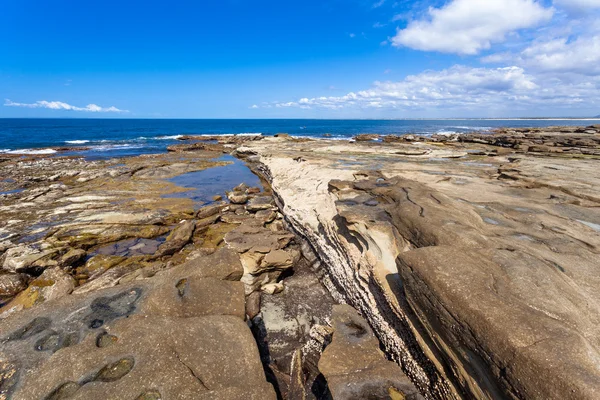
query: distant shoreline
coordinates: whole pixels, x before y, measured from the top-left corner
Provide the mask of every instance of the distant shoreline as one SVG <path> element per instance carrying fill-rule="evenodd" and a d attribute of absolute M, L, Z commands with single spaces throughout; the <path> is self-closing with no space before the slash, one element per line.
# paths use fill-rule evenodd
<path fill-rule="evenodd" d="M 600 121 L 600 117 L 587 117 L 583 118 L 571 117 L 560 117 L 550 118 L 542 117 L 538 118 L 534 117 L 520 118 L 361 118 L 357 119 L 349 118 L 136 118 L 114 117 L 103 118 L 93 117 L 0 117 L 0 120 L 127 120 L 152 121 L 169 120 L 192 121 L 289 121 Z"/>

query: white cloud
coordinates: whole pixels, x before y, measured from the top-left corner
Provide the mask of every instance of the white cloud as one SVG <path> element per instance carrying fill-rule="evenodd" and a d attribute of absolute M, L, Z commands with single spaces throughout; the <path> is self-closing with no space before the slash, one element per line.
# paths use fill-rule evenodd
<path fill-rule="evenodd" d="M 437 110 L 441 109 L 466 110 L 477 112 L 509 107 L 513 112 L 517 109 L 527 110 L 533 107 L 546 108 L 550 106 L 556 109 L 572 109 L 585 102 L 589 105 L 600 105 L 599 91 L 600 79 L 577 79 L 569 81 L 562 81 L 558 78 L 542 79 L 527 73 L 523 68 L 515 66 L 499 68 L 476 68 L 464 66 L 456 66 L 440 71 L 428 71 L 407 77 L 400 82 L 375 82 L 370 89 L 349 93 L 343 96 L 304 98 L 295 102 L 277 103 L 276 108 L 309 108 L 334 110 L 351 109 Z"/>
<path fill-rule="evenodd" d="M 83 111 L 86 112 L 108 112 L 127 113 L 127 110 L 121 110 L 113 106 L 104 108 L 99 106 L 95 104 L 90 104 L 84 107 L 79 107 L 68 104 L 63 102 L 57 101 L 38 101 L 34 103 L 17 103 L 10 100 L 6 98 L 4 106 L 16 107 L 33 108 L 43 108 L 55 110 Z"/>
<path fill-rule="evenodd" d="M 376 2 L 375 2 L 372 7 L 374 8 L 378 8 L 384 5 L 386 0 L 380 0 Z"/>
<path fill-rule="evenodd" d="M 441 8 L 430 8 L 428 12 L 430 18 L 422 20 L 411 20 L 405 29 L 399 29 L 392 41 L 392 45 L 398 47 L 403 46 L 419 50 L 474 55 L 485 49 L 489 49 L 492 44 L 504 41 L 508 34 L 522 29 L 534 27 L 543 22 L 550 20 L 554 12 L 553 8 L 546 8 L 536 1 L 532 0 L 453 0 Z"/>
<path fill-rule="evenodd" d="M 589 37 L 579 37 L 570 42 L 567 38 L 559 38 L 544 42 L 534 43 L 521 52 L 521 59 L 523 64 L 541 71 L 558 72 L 576 73 L 584 75 L 600 75 L 600 35 Z"/>
<path fill-rule="evenodd" d="M 251 106 L 250 109 L 259 109 L 259 106 L 255 104 Z"/>

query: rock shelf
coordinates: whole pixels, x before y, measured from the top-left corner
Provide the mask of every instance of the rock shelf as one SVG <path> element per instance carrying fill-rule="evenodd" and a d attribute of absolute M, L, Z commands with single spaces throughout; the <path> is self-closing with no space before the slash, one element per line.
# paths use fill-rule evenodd
<path fill-rule="evenodd" d="M 0 399 L 333 399 L 596 399 L 600 395 L 598 265 L 600 247 L 600 126 L 591 127 L 499 130 L 493 133 L 426 137 L 362 135 L 355 141 L 300 140 L 281 134 L 276 137 L 187 137 L 167 154 L 88 162 L 74 157 L 11 157 L 0 160 Z M 231 165 L 230 151 L 245 162 L 263 180 L 228 188 L 211 185 L 211 170 Z M 246 168 L 236 159 L 234 168 Z"/>
<path fill-rule="evenodd" d="M 353 305 L 366 317 L 387 352 L 428 398 L 595 399 L 600 388 L 598 310 L 599 211 L 600 191 L 598 126 L 578 129 L 554 128 L 546 130 L 507 130 L 488 135 L 475 134 L 452 137 L 417 138 L 411 135 L 373 143 L 370 136 L 356 143 L 322 141 L 302 143 L 279 139 L 267 139 L 238 147 L 238 154 L 255 163 L 253 167 L 268 179 L 284 215 L 295 231 L 311 243 L 329 280 L 325 281 L 338 301 Z"/>
<path fill-rule="evenodd" d="M 90 162 L 72 158 L 9 159 L 0 165 L 6 186 L 18 186 L 23 190 L 8 190 L 1 203 L 0 312 L 0 399 L 259 399 L 331 399 L 329 387 L 318 366 L 322 351 L 343 328 L 332 328 L 332 311 L 336 302 L 321 283 L 322 271 L 314 266 L 316 258 L 309 245 L 290 231 L 268 188 L 241 184 L 233 188 L 215 184 L 209 177 L 230 171 L 230 160 L 219 155 L 231 150 L 215 143 L 208 147 L 193 145 L 167 154 Z M 404 394 L 414 397 L 416 390 L 398 369 L 401 378 L 390 380 L 363 379 L 364 392 Z M 369 350 L 383 364 L 387 360 L 372 337 Z M 244 167 L 235 159 L 234 172 Z M 200 182 L 202 187 L 189 187 L 190 182 Z"/>

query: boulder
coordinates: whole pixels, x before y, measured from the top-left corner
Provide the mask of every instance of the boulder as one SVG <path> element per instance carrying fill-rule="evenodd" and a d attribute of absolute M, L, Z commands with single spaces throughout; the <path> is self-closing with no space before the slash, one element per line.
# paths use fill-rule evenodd
<path fill-rule="evenodd" d="M 226 205 L 220 204 L 216 204 L 218 205 L 212 205 L 200 208 L 196 214 L 196 218 L 200 220 L 206 218 L 211 217 L 217 215 L 222 211 L 225 206 Z"/>
<path fill-rule="evenodd" d="M 196 225 L 195 221 L 189 220 L 181 223 L 175 228 L 167 238 L 165 242 L 159 246 L 158 251 L 158 255 L 162 256 L 175 254 L 177 252 L 190 242 L 193 236 Z"/>
<path fill-rule="evenodd" d="M 251 212 L 257 212 L 263 210 L 271 210 L 274 206 L 274 202 L 271 196 L 260 196 L 251 199 L 246 206 L 246 209 Z"/>
<path fill-rule="evenodd" d="M 30 246 L 22 244 L 8 249 L 1 258 L 3 258 L 2 267 L 9 272 L 23 272 L 29 269 L 43 269 L 51 265 L 50 258 L 57 254 L 57 250 L 54 249 L 40 250 Z"/>
<path fill-rule="evenodd" d="M 26 289 L 18 294 L 12 301 L 0 309 L 0 318 L 20 310 L 27 309 L 45 302 L 52 300 L 59 299 L 73 292 L 75 285 L 75 280 L 61 269 L 56 267 L 47 269 L 43 272 L 41 276 L 32 281 Z"/>
<path fill-rule="evenodd" d="M 12 297 L 16 295 L 27 288 L 27 276 L 23 274 L 10 273 L 0 274 L 0 300 Z"/>
<path fill-rule="evenodd" d="M 229 201 L 234 204 L 246 204 L 248 201 L 249 197 L 245 193 L 235 192 L 231 192 L 227 194 Z"/>

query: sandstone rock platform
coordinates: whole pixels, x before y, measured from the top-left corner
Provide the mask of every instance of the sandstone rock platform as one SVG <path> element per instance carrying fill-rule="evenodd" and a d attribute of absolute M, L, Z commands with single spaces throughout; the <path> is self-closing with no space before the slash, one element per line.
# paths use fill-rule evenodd
<path fill-rule="evenodd" d="M 340 301 L 353 305 L 366 317 L 389 356 L 396 360 L 421 391 L 430 398 L 596 399 L 600 394 L 600 367 L 597 361 L 600 350 L 598 264 L 600 247 L 599 131 L 585 128 L 569 130 L 553 128 L 434 138 L 404 137 L 376 142 L 313 141 L 308 143 L 271 139 L 246 144 L 238 149 L 270 183 L 280 206 L 292 228 L 310 242 L 328 275 L 330 292 Z"/>

